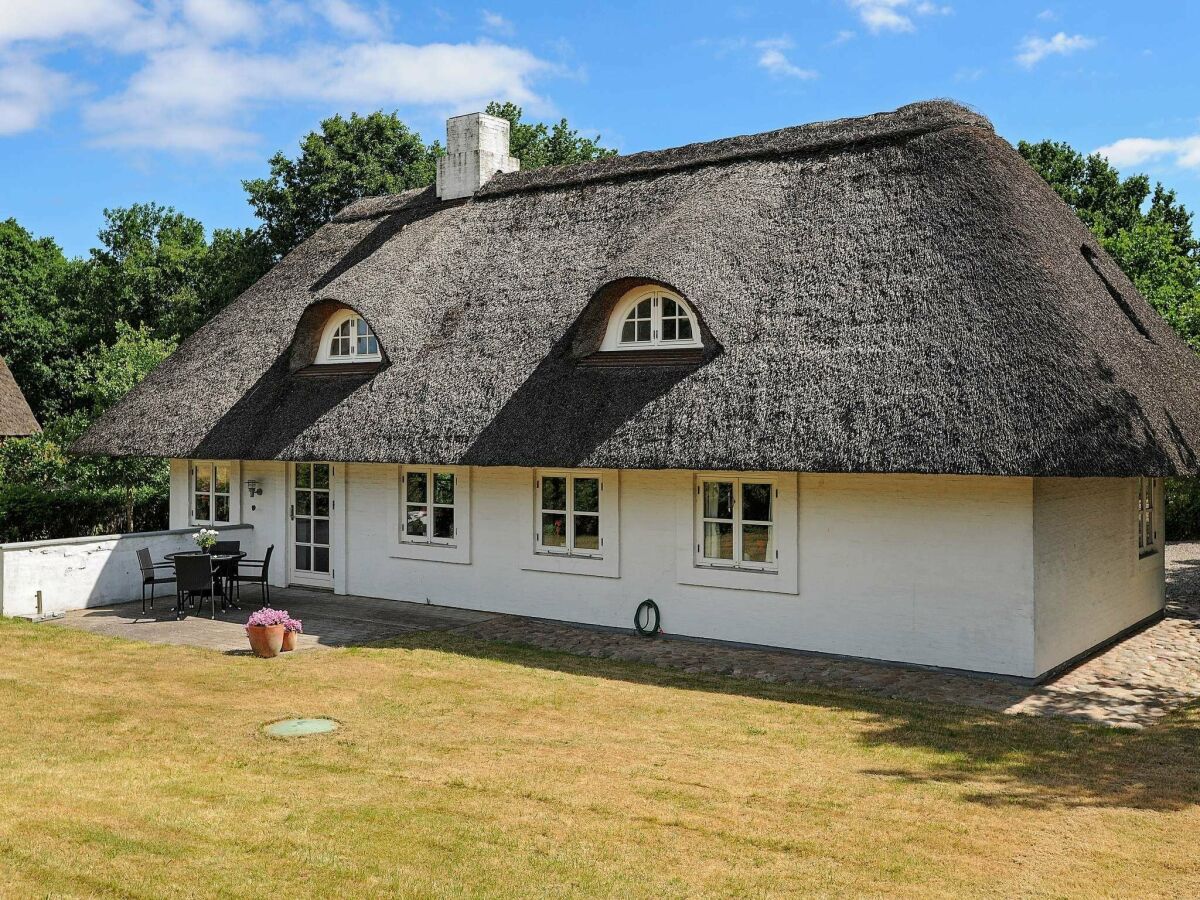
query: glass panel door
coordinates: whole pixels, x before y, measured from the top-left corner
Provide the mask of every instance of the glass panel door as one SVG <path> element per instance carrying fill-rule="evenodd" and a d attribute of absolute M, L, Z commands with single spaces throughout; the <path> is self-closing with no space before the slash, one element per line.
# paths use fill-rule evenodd
<path fill-rule="evenodd" d="M 331 497 L 330 488 L 331 465 L 322 463 L 295 463 L 294 470 L 292 507 L 293 567 L 296 580 L 320 584 L 331 583 L 330 540 Z"/>

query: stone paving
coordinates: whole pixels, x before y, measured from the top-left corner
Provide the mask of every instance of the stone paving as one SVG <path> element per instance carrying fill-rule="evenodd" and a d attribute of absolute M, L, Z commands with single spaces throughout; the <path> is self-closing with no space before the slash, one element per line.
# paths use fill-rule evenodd
<path fill-rule="evenodd" d="M 273 591 L 273 606 L 287 608 L 306 623 L 298 650 L 369 643 L 419 631 L 447 631 L 483 640 L 500 641 L 591 657 L 633 661 L 664 668 L 874 694 L 911 700 L 953 703 L 1016 714 L 1051 715 L 1119 727 L 1143 728 L 1184 704 L 1200 698 L 1200 544 L 1169 544 L 1166 550 L 1168 604 L 1165 618 L 1046 684 L 1035 688 L 1005 680 L 797 652 L 746 648 L 701 641 L 641 638 L 630 634 L 491 613 L 291 589 Z M 248 653 L 242 625 L 255 601 L 214 621 L 194 614 L 180 621 L 164 616 L 162 600 L 154 615 L 142 617 L 139 603 L 73 612 L 61 621 L 65 626 L 136 639 L 199 646 L 226 652 Z"/>

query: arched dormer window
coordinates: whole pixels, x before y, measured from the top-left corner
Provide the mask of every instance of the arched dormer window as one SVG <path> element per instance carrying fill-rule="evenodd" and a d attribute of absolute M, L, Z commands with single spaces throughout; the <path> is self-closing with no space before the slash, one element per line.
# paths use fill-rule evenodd
<path fill-rule="evenodd" d="M 352 310 L 342 309 L 333 315 L 326 324 L 321 339 L 316 360 L 317 364 L 328 364 L 374 362 L 382 359 L 377 338 L 372 332 L 364 319 Z"/>
<path fill-rule="evenodd" d="M 631 291 L 618 301 L 612 314 L 602 347 L 603 351 L 623 351 L 656 348 L 701 348 L 703 344 L 696 317 L 685 300 L 673 291 L 659 286 L 642 286 Z"/>

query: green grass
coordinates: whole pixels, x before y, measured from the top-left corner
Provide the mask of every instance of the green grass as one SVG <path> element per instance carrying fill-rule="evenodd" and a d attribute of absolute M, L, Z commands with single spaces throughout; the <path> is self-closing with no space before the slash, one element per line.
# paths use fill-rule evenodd
<path fill-rule="evenodd" d="M 113 639 L 0 619 L 0 885 L 4 896 L 368 896 L 759 896 L 777 894 L 937 896 L 1185 895 L 1200 889 L 1195 846 L 1200 830 L 1200 713 L 1188 709 L 1143 733 L 685 674 L 426 634 L 371 648 L 299 653 L 272 662 Z M 261 725 L 290 715 L 331 716 L 343 725 L 333 734 L 281 741 L 262 734 Z"/>

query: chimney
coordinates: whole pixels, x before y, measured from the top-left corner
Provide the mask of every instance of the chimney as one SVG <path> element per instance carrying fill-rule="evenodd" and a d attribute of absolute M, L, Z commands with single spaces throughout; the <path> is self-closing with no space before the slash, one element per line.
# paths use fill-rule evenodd
<path fill-rule="evenodd" d="M 437 160 L 436 181 L 437 196 L 444 201 L 471 196 L 498 172 L 514 172 L 519 170 L 519 160 L 509 155 L 510 125 L 508 120 L 482 113 L 472 113 L 447 119 L 446 153 Z"/>

